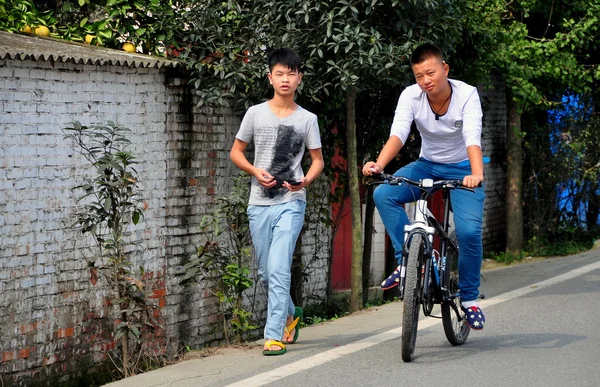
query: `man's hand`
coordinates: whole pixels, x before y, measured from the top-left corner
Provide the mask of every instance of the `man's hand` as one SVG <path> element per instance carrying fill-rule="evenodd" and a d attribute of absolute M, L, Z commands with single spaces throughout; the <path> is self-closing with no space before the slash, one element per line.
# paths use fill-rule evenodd
<path fill-rule="evenodd" d="M 483 175 L 477 174 L 473 174 L 475 175 L 468 175 L 464 177 L 463 182 L 463 186 L 467 187 L 468 188 L 475 188 L 479 186 L 483 181 L 484 179 Z"/>
<path fill-rule="evenodd" d="M 284 181 L 282 185 L 290 191 L 293 192 L 299 191 L 303 188 L 307 187 L 308 186 L 308 182 L 306 181 L 304 177 L 300 180 L 300 182 L 296 184 L 290 184 L 289 182 L 285 181 Z"/>
<path fill-rule="evenodd" d="M 263 169 L 257 168 L 255 169 L 254 175 L 256 178 L 259 184 L 266 188 L 270 188 L 274 187 L 277 183 L 273 176 Z"/>
<path fill-rule="evenodd" d="M 374 162 L 370 161 L 364 164 L 362 171 L 363 175 L 368 176 L 370 176 L 374 174 L 378 174 L 382 172 L 384 170 L 379 165 Z"/>

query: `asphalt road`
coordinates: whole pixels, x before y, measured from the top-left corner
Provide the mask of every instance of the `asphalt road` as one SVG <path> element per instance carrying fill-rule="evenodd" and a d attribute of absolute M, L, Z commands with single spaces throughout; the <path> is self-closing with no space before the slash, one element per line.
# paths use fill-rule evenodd
<path fill-rule="evenodd" d="M 421 317 L 414 360 L 405 364 L 400 357 L 400 343 L 402 303 L 396 302 L 356 313 L 348 317 L 301 329 L 298 343 L 288 346 L 288 353 L 282 356 L 262 357 L 260 341 L 249 348 L 223 349 L 208 357 L 186 361 L 109 384 L 113 387 L 178 386 L 384 386 L 522 386 L 600 386 L 600 248 L 585 253 L 567 257 L 536 260 L 500 269 L 484 271 L 481 290 L 487 297 L 479 303 L 487 318 L 485 330 L 471 333 L 464 346 L 453 347 L 446 341 L 440 319 Z"/>

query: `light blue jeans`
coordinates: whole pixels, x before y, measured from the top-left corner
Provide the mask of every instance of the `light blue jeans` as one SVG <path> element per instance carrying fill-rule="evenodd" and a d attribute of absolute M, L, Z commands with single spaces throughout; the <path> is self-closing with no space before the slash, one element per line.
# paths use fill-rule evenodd
<path fill-rule="evenodd" d="M 265 339 L 282 339 L 287 317 L 289 315 L 293 316 L 295 307 L 290 295 L 292 258 L 296 242 L 304 222 L 306 203 L 299 200 L 274 205 L 266 206 L 249 205 L 247 210 L 251 235 L 258 264 L 258 275 L 260 280 L 267 289 L 268 297 L 268 308 L 267 319 L 264 334 Z"/>
<path fill-rule="evenodd" d="M 482 227 L 483 207 L 485 195 L 483 187 L 479 187 L 472 192 L 459 189 L 451 190 L 450 195 L 454 216 L 455 228 L 459 246 L 459 287 L 462 302 L 476 300 L 479 294 L 480 274 L 483 256 L 482 239 Z M 416 201 L 419 197 L 421 190 L 403 185 L 396 186 L 380 185 L 374 192 L 374 201 L 394 247 L 396 259 L 400 265 L 402 258 L 402 250 L 404 238 L 404 226 L 410 223 L 402 204 Z M 442 164 L 429 161 L 423 158 L 419 159 L 399 169 L 394 175 L 401 176 L 414 180 L 429 178 L 436 180 L 445 179 L 462 179 L 466 176 L 471 174 L 471 168 L 468 161 L 457 164 Z"/>

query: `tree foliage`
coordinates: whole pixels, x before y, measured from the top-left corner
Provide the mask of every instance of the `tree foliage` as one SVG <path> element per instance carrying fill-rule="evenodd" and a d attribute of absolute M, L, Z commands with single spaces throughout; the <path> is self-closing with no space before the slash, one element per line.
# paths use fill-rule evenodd
<path fill-rule="evenodd" d="M 503 76 L 513 98 L 523 110 L 543 104 L 550 106 L 560 101 L 562 91 L 588 92 L 594 79 L 600 78 L 600 66 L 589 62 L 589 55 L 597 46 L 597 37 L 599 36 L 600 0 L 560 1 L 552 1 L 549 8 L 548 1 L 540 0 L 513 2 L 508 3 L 502 0 L 478 0 L 464 2 L 462 14 L 465 27 L 464 46 L 460 48 L 467 54 L 463 64 L 480 75 L 489 73 L 490 68 L 497 69 Z"/>
<path fill-rule="evenodd" d="M 518 254 L 523 247 L 523 242 L 512 238 L 523 234 L 523 224 L 519 221 L 522 208 L 521 185 L 533 176 L 522 176 L 523 153 L 522 140 L 535 147 L 527 149 L 525 163 L 536 165 L 535 157 L 553 159 L 561 156 L 555 153 L 556 148 L 551 149 L 549 141 L 537 142 L 533 139 L 549 138 L 552 129 L 548 124 L 546 115 L 535 121 L 530 118 L 541 116 L 537 113 L 561 106 L 563 94 L 580 94 L 589 96 L 600 78 L 600 67 L 598 59 L 598 49 L 600 6 L 599 0 L 553 1 L 532 0 L 506 3 L 500 0 L 480 0 L 464 3 L 463 20 L 465 27 L 465 45 L 461 48 L 474 73 L 482 74 L 492 68 L 498 70 L 504 78 L 507 86 L 509 110 L 516 123 L 525 122 L 527 126 L 508 127 L 507 144 L 508 151 L 507 166 L 509 181 L 507 203 L 507 218 L 509 233 L 507 246 L 511 253 Z M 547 148 L 541 153 L 530 153 L 541 144 L 547 144 Z M 520 113 L 527 113 L 522 121 Z M 553 192 L 553 187 L 543 188 Z M 547 224 L 551 223 L 552 218 L 547 218 Z M 539 229 L 534 229 L 529 232 L 536 233 Z M 527 156 L 532 158 L 529 162 Z"/>
<path fill-rule="evenodd" d="M 87 43 L 120 49 L 125 42 L 132 43 L 139 52 L 165 56 L 177 56 L 182 33 L 187 29 L 182 16 L 193 2 L 186 0 L 179 1 L 141 0 L 103 0 L 99 1 L 81 0 L 70 1 L 66 0 L 45 1 L 35 0 L 0 0 L 0 30 L 12 32 L 34 32 L 36 27 L 42 25 L 49 28 L 51 37 L 78 42 L 86 42 L 86 36 L 89 36 Z"/>

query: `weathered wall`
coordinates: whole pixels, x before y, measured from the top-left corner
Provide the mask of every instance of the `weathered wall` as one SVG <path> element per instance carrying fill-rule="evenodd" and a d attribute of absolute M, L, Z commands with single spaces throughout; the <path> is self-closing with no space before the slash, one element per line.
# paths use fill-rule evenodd
<path fill-rule="evenodd" d="M 132 237 L 141 243 L 141 248 L 131 256 L 133 267 L 143 266 L 165 329 L 154 338 L 152 344 L 156 353 L 173 353 L 183 345 L 197 347 L 222 338 L 217 330 L 216 299 L 199 284 L 180 285 L 183 266 L 193 255 L 201 241 L 198 226 L 203 215 L 209 213 L 214 196 L 227 192 L 237 171 L 227 157 L 240 119 L 230 111 L 197 110 L 192 96 L 179 77 L 168 69 L 67 63 L 43 60 L 0 59 L 0 352 L 2 356 L 0 371 L 4 385 L 26 384 L 33 380 L 70 382 L 107 358 L 107 350 L 115 348 L 107 302 L 112 296 L 101 279 L 96 285 L 91 284 L 88 262 L 93 261 L 97 251 L 91 239 L 78 234 L 70 227 L 79 192 L 73 190 L 90 170 L 85 161 L 63 137 L 61 129 L 76 119 L 84 124 L 103 124 L 109 119 L 131 129 L 132 152 L 137 158 L 142 194 L 148 206 L 143 220 L 133 230 Z M 324 269 L 329 248 L 315 252 L 317 239 L 327 239 L 328 231 L 311 224 L 303 242 L 304 260 L 315 255 L 319 258 L 310 264 L 317 268 L 304 290 L 322 296 L 326 285 Z M 263 319 L 264 297 L 258 288 L 255 312 Z"/>

